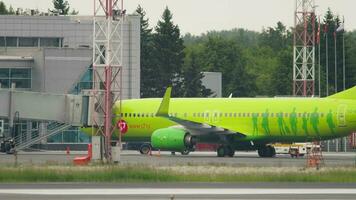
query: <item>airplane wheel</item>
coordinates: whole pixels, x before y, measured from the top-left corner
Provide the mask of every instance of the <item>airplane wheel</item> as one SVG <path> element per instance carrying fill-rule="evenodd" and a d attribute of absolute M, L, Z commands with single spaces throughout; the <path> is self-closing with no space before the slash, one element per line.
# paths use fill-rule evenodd
<path fill-rule="evenodd" d="M 218 157 L 226 157 L 224 156 L 232 157 L 234 156 L 235 152 L 233 148 L 230 146 L 222 145 L 218 147 L 217 152 Z"/>
<path fill-rule="evenodd" d="M 276 154 L 275 149 L 274 147 L 270 146 L 265 146 L 258 149 L 258 155 L 261 157 L 275 157 Z"/>
<path fill-rule="evenodd" d="M 176 155 L 176 152 L 171 152 L 171 155 Z"/>
<path fill-rule="evenodd" d="M 221 145 L 221 146 L 218 147 L 217 152 L 217 156 L 220 157 L 225 157 L 226 148 L 225 147 Z"/>
<path fill-rule="evenodd" d="M 152 148 L 153 147 L 149 144 L 142 144 L 139 150 L 141 154 L 147 155 L 151 152 Z"/>
<path fill-rule="evenodd" d="M 234 157 L 235 151 L 232 147 L 228 146 L 226 147 L 228 151 L 227 150 L 227 155 L 230 157 Z"/>
<path fill-rule="evenodd" d="M 184 150 L 180 153 L 183 155 L 187 155 L 191 152 L 190 151 L 186 149 L 187 150 Z"/>

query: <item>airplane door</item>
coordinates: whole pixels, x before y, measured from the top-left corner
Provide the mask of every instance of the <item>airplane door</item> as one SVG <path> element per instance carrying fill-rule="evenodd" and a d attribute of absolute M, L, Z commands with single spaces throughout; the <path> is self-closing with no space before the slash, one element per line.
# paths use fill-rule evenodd
<path fill-rule="evenodd" d="M 337 122 L 339 127 L 346 127 L 346 110 L 347 106 L 345 105 L 341 105 L 338 107 L 337 114 Z"/>

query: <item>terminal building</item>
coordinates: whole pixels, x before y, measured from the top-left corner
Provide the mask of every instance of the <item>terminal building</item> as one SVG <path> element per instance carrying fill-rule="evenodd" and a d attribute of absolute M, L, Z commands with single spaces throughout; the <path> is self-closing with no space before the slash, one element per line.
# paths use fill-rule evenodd
<path fill-rule="evenodd" d="M 93 52 L 93 17 L 77 16 L 6 16 L 2 15 L 0 19 L 0 89 L 9 89 L 13 86 L 15 91 L 28 91 L 49 93 L 56 94 L 76 94 L 80 93 L 82 89 L 87 89 L 91 88 L 92 80 L 92 69 L 91 71 Z M 123 78 L 122 99 L 139 98 L 140 92 L 140 17 L 137 15 L 128 15 L 124 23 L 123 28 Z M 61 144 L 88 143 L 90 138 L 75 127 L 71 127 L 41 142 L 43 148 L 63 148 Z M 31 134 L 33 131 L 41 129 L 42 122 L 29 120 L 16 120 L 16 117 L 21 119 L 21 113 L 17 113 L 14 122 L 17 134 Z M 8 118 L 0 119 L 0 138 L 11 135 Z M 0 101 L 0 107 L 9 105 L 3 105 Z"/>

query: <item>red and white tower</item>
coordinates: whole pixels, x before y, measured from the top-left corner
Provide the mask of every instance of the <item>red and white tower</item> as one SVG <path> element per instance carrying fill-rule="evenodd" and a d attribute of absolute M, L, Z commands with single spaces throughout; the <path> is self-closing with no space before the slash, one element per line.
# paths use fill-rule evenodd
<path fill-rule="evenodd" d="M 314 0 L 296 0 L 295 20 L 294 35 L 294 43 L 293 68 L 293 94 L 296 96 L 314 96 L 315 74 L 315 4 Z"/>
<path fill-rule="evenodd" d="M 123 24 L 125 20 L 125 13 L 123 7 L 123 0 L 94 0 L 94 13 L 93 44 L 93 92 L 92 125 L 97 128 L 93 130 L 95 135 L 101 135 L 105 137 L 104 146 L 104 155 L 108 163 L 112 161 L 111 146 L 111 142 L 112 134 L 115 128 L 112 123 L 113 115 L 112 111 L 115 101 L 121 113 L 122 65 L 123 55 Z"/>

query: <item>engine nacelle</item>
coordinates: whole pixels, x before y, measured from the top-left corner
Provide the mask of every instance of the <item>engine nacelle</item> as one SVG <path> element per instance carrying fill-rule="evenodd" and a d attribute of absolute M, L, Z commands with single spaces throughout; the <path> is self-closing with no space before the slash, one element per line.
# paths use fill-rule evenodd
<path fill-rule="evenodd" d="M 159 129 L 153 132 L 152 136 L 151 137 L 151 143 L 152 147 L 158 149 L 168 151 L 174 151 L 181 152 L 187 149 L 192 149 L 196 143 L 195 137 L 186 132 L 185 130 L 176 128 L 162 128 L 164 129 Z"/>

